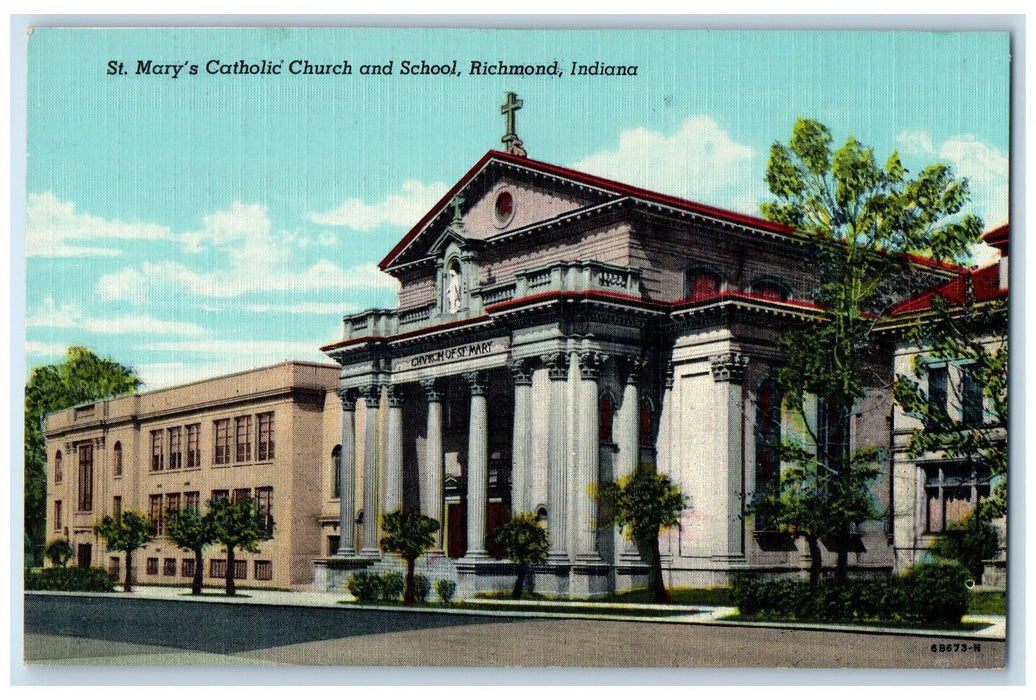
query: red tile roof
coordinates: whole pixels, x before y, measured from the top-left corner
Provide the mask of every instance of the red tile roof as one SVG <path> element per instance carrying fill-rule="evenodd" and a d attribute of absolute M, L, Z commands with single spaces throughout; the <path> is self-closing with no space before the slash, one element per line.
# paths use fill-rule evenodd
<path fill-rule="evenodd" d="M 968 271 L 939 287 L 916 297 L 903 301 L 892 309 L 891 315 L 896 315 L 927 310 L 931 308 L 933 296 L 941 296 L 950 306 L 964 304 L 968 278 L 973 282 L 976 302 L 990 301 L 1008 297 L 1007 289 L 1000 289 L 999 263 L 978 270 Z"/>

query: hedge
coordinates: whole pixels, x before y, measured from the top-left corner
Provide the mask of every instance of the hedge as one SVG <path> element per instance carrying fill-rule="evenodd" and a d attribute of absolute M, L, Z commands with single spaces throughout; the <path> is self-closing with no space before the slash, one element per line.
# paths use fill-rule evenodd
<path fill-rule="evenodd" d="M 102 568 L 58 567 L 35 570 L 25 570 L 24 587 L 25 591 L 36 590 L 101 592 L 114 592 L 114 586 L 106 570 Z"/>
<path fill-rule="evenodd" d="M 904 577 L 885 580 L 851 580 L 844 583 L 821 581 L 812 589 L 806 580 L 767 579 L 745 576 L 735 578 L 732 590 L 732 601 L 742 615 L 779 618 L 793 620 L 833 622 L 897 621 L 936 623 L 958 623 L 966 611 L 968 602 L 966 582 L 969 578 L 966 568 L 956 562 L 921 563 L 909 570 Z"/>

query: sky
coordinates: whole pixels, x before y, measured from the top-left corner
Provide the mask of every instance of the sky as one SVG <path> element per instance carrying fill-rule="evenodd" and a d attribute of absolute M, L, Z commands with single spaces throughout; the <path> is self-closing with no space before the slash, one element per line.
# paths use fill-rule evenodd
<path fill-rule="evenodd" d="M 69 344 L 82 345 L 134 368 L 147 390 L 293 359 L 330 362 L 318 348 L 340 339 L 342 314 L 396 305 L 397 282 L 377 269 L 377 262 L 487 150 L 501 148 L 503 94 L 514 90 L 523 101 L 516 128 L 531 158 L 753 215 L 767 198 L 764 177 L 770 144 L 788 139 L 797 117 L 811 117 L 828 125 L 838 146 L 851 136 L 873 148 L 881 164 L 896 149 L 909 171 L 943 161 L 971 182 L 973 211 L 992 229 L 1008 219 L 1009 36 L 990 32 L 837 32 L 365 29 L 264 29 L 37 29 L 28 36 L 25 366 L 59 362 Z M 471 61 L 551 65 L 556 60 L 562 76 L 470 75 Z M 570 76 L 572 63 L 636 67 L 636 76 Z M 351 66 L 351 75 L 291 75 L 292 61 Z M 457 65 L 458 75 L 402 75 L 403 61 Z M 280 67 L 280 75 L 209 74 L 237 62 Z M 391 61 L 392 75 L 361 75 L 362 65 L 385 67 Z M 173 76 L 154 66 L 185 66 Z"/>

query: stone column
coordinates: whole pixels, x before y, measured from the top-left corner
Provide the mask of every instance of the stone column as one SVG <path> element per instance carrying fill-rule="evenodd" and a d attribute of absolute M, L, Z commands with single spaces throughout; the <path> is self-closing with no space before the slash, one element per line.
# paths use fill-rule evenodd
<path fill-rule="evenodd" d="M 385 512 L 391 512 L 401 507 L 403 486 L 402 454 L 403 450 L 402 437 L 402 410 L 403 398 L 401 388 L 393 385 L 386 385 L 385 389 L 388 406 L 385 453 L 385 495 L 383 507 Z"/>
<path fill-rule="evenodd" d="M 485 546 L 485 536 L 487 516 L 488 488 L 488 415 L 486 394 L 487 384 L 484 374 L 480 372 L 464 373 L 464 378 L 469 382 L 471 394 L 470 403 L 467 476 L 467 506 L 468 548 L 464 558 L 473 559 L 489 558 Z"/>
<path fill-rule="evenodd" d="M 355 555 L 355 511 L 355 414 L 356 396 L 351 390 L 340 390 L 338 394 L 342 404 L 341 444 L 339 472 L 339 492 L 340 498 L 339 521 L 339 547 L 335 556 L 350 557 Z"/>
<path fill-rule="evenodd" d="M 380 401 L 380 385 L 370 385 L 360 389 L 365 405 L 364 428 L 364 482 L 363 486 L 364 520 L 364 546 L 361 553 L 365 556 L 373 558 L 380 557 L 379 541 L 380 523 L 380 515 L 378 497 L 379 472 L 378 467 L 378 455 L 376 435 L 378 408 Z"/>
<path fill-rule="evenodd" d="M 744 441 L 744 420 L 742 383 L 749 360 L 747 356 L 736 351 L 709 357 L 714 382 L 727 384 L 726 418 L 727 434 L 727 474 L 726 483 L 727 513 L 726 550 L 725 555 L 730 559 L 743 559 L 745 554 L 743 493 L 744 487 L 743 445 Z"/>
<path fill-rule="evenodd" d="M 621 421 L 613 430 L 619 450 L 619 458 L 616 464 L 615 477 L 616 481 L 632 474 L 638 466 L 640 451 L 640 424 L 641 412 L 639 382 L 644 366 L 644 359 L 637 357 L 627 359 L 628 375 L 623 391 Z M 636 544 L 627 539 L 620 530 L 616 535 L 616 551 L 620 553 L 620 559 L 638 561 L 640 557 Z"/>
<path fill-rule="evenodd" d="M 530 495 L 531 471 L 531 446 L 532 420 L 531 399 L 532 371 L 527 360 L 512 360 L 510 367 L 514 384 L 514 402 L 512 461 L 512 510 L 515 514 L 527 512 L 533 508 Z"/>
<path fill-rule="evenodd" d="M 569 561 L 567 540 L 568 464 L 566 442 L 568 438 L 567 423 L 566 388 L 569 366 L 569 356 L 565 351 L 544 356 L 542 360 L 547 367 L 550 384 L 550 419 L 548 437 L 548 519 L 550 543 L 549 560 L 560 563 Z"/>
<path fill-rule="evenodd" d="M 442 436 L 442 392 L 434 378 L 421 379 L 421 384 L 427 399 L 426 447 L 426 477 L 422 495 L 422 512 L 440 523 L 440 527 L 437 533 L 433 554 L 441 554 L 443 550 L 443 474 L 444 462 Z"/>
<path fill-rule="evenodd" d="M 597 548 L 597 496 L 592 492 L 599 480 L 600 440 L 598 380 L 601 366 L 607 359 L 607 355 L 594 351 L 584 351 L 579 354 L 579 364 L 581 376 L 577 398 L 578 412 L 573 490 L 575 498 L 575 549 L 576 559 L 581 562 L 600 562 L 600 557 Z"/>

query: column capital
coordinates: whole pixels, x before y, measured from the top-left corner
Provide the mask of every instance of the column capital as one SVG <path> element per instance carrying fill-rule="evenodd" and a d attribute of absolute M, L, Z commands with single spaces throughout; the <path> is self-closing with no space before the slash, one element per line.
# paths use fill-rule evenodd
<path fill-rule="evenodd" d="M 599 378 L 601 367 L 608 359 L 608 355 L 598 351 L 583 351 L 578 354 L 579 365 L 581 373 L 582 380 L 596 380 Z"/>
<path fill-rule="evenodd" d="M 487 389 L 487 381 L 485 373 L 480 371 L 463 372 L 463 378 L 469 383 L 471 396 L 485 396 Z"/>
<path fill-rule="evenodd" d="M 641 377 L 647 366 L 647 360 L 643 357 L 639 355 L 631 355 L 623 358 L 627 371 L 627 378 L 626 383 L 630 385 L 638 385 Z"/>
<path fill-rule="evenodd" d="M 532 382 L 532 374 L 531 363 L 526 359 L 512 359 L 509 364 L 515 386 L 529 386 Z"/>
<path fill-rule="evenodd" d="M 363 398 L 365 404 L 368 409 L 373 409 L 378 407 L 381 393 L 380 386 L 376 384 L 370 384 L 360 387 L 358 390 L 359 395 Z"/>
<path fill-rule="evenodd" d="M 405 390 L 400 386 L 392 384 L 385 384 L 386 396 L 389 408 L 398 408 L 402 406 L 405 399 Z"/>
<path fill-rule="evenodd" d="M 340 389 L 336 392 L 341 402 L 343 411 L 354 411 L 356 406 L 357 396 L 355 390 L 351 389 Z"/>
<path fill-rule="evenodd" d="M 562 381 L 568 378 L 568 354 L 564 352 L 557 352 L 548 354 L 541 355 L 541 360 L 548 370 L 549 377 L 551 381 Z"/>
<path fill-rule="evenodd" d="M 715 381 L 720 382 L 739 382 L 743 379 L 749 360 L 748 356 L 735 351 L 712 356 L 710 356 L 711 370 Z"/>
<path fill-rule="evenodd" d="M 428 403 L 437 402 L 443 401 L 443 391 L 437 378 L 432 377 L 428 377 L 418 380 L 424 390 Z"/>

